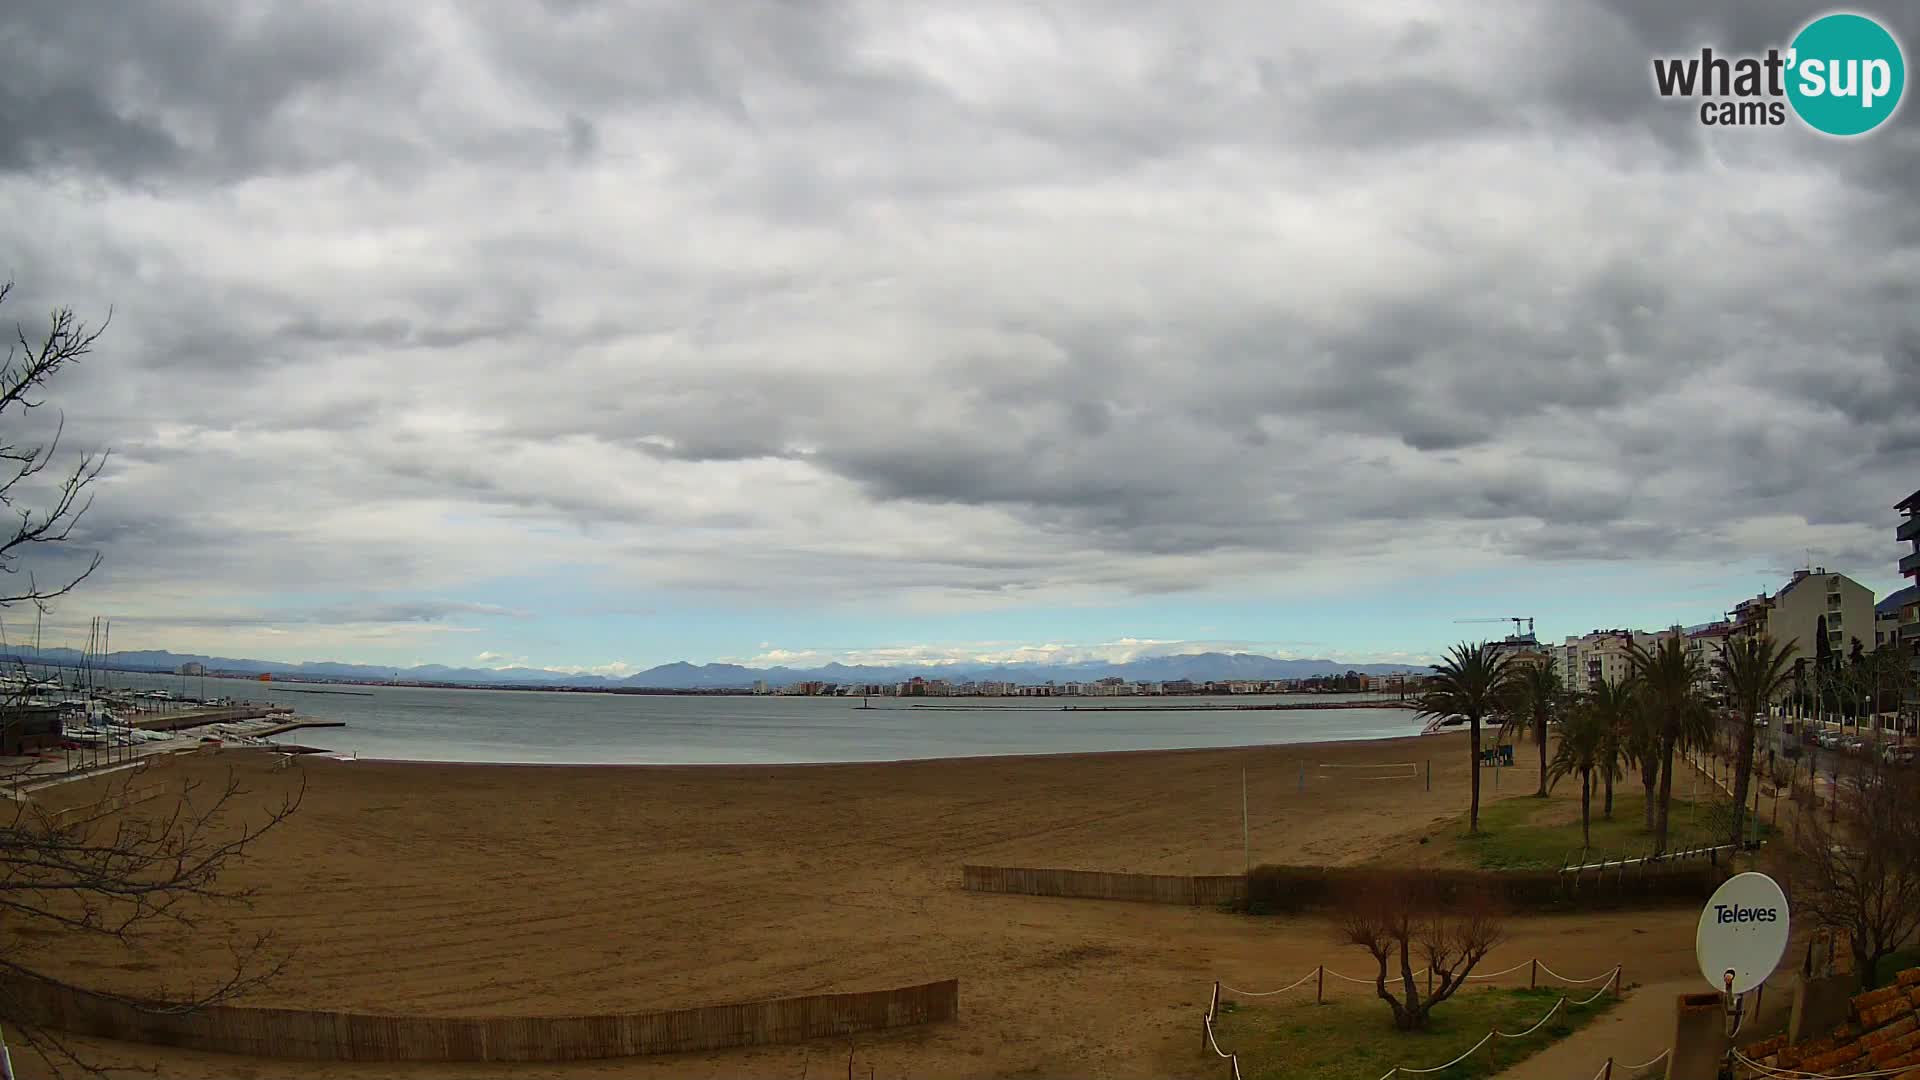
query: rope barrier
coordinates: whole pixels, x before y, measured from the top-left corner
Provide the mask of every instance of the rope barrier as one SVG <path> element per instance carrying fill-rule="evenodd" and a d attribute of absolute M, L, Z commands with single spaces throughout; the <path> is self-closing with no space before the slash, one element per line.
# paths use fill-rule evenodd
<path fill-rule="evenodd" d="M 1322 971 L 1328 976 L 1358 985 L 1373 985 L 1377 979 L 1370 977 L 1353 977 L 1328 968 L 1317 968 L 1294 983 L 1276 990 L 1260 991 L 1248 991 L 1221 984 L 1221 988 L 1241 996 L 1252 997 L 1272 996 L 1300 987 Z M 1575 986 L 1599 982 L 1604 984 L 1613 981 L 1620 972 L 1618 968 L 1594 977 L 1579 979 L 1568 978 L 1552 971 L 1544 962 L 1539 962 L 1539 969 L 1558 981 Z M 1504 977 L 1527 967 L 1536 961 L 1528 960 L 1499 971 L 1488 973 L 1471 973 L 1464 977 L 1469 980 L 1489 980 Z M 1423 968 L 1413 973 L 1416 978 L 1426 975 L 1428 969 Z M 1401 973 L 1388 973 L 1389 980 L 1402 979 Z"/>
<path fill-rule="evenodd" d="M 1619 968 L 1598 976 L 1582 979 L 1575 979 L 1560 975 L 1548 967 L 1546 963 L 1540 962 L 1540 970 L 1558 981 L 1572 985 L 1582 985 L 1595 982 L 1610 980 L 1618 974 Z"/>
<path fill-rule="evenodd" d="M 1489 1032 L 1482 1040 L 1453 1060 L 1441 1066 L 1423 1069 L 1404 1067 L 1396 1067 L 1382 1076 L 1380 1080 L 1387 1080 L 1399 1073 L 1409 1073 L 1422 1074 L 1438 1072 L 1451 1067 L 1463 1061 L 1489 1042 L 1493 1038 L 1494 1032 Z"/>
<path fill-rule="evenodd" d="M 1606 982 L 1601 985 L 1596 992 L 1585 999 L 1573 1002 L 1576 1007 L 1589 1004 L 1606 994 L 1610 988 L 1614 986 L 1621 970 L 1618 966 Z"/>
<path fill-rule="evenodd" d="M 1522 962 L 1502 971 L 1484 974 L 1470 974 L 1465 977 L 1468 979 L 1493 979 L 1512 973 L 1526 967 L 1535 961 L 1528 960 Z"/>
<path fill-rule="evenodd" d="M 1541 1018 L 1523 1031 L 1510 1034 L 1494 1029 L 1473 1046 L 1448 1063 L 1431 1068 L 1395 1067 L 1379 1079 L 1388 1080 L 1401 1073 L 1421 1075 L 1439 1072 L 1458 1064 L 1497 1037 L 1507 1039 L 1525 1038 L 1539 1030 L 1565 1006 L 1581 1007 L 1596 1001 L 1614 987 L 1623 969 L 1617 965 L 1613 970 L 1597 978 L 1602 983 L 1590 996 L 1574 1002 L 1566 995 L 1560 996 Z M 1229 1062 L 1233 1080 L 1242 1080 L 1237 1056 L 1221 1049 L 1213 1032 L 1212 1023 L 1221 990 L 1245 996 L 1269 996 L 1296 989 L 1318 975 L 1329 974 L 1349 982 L 1366 984 L 1376 980 L 1354 978 L 1320 967 L 1286 987 L 1271 991 L 1253 992 L 1238 990 L 1216 981 L 1210 1003 L 1203 1017 L 1203 1027 L 1208 1047 L 1219 1057 Z M 1767 1073 L 1783 1080 L 1809 1080 L 1813 1074 Z M 1641 1065 L 1627 1067 L 1630 1073 L 1657 1063 L 1671 1054 L 1669 1050 Z M 1529 960 L 1506 970 L 1483 976 L 1489 978 L 1510 974 L 1536 961 Z M 1593 982 L 1597 979 L 1569 980 L 1548 970 L 1553 977 L 1575 985 Z M 1894 1074 L 1890 1073 L 1864 1073 L 1848 1080 L 1863 1080 Z M 1606 1074 L 1613 1064 L 1610 1060 L 1597 1076 Z M 1766 1070 L 1749 1061 L 1757 1070 Z"/>
<path fill-rule="evenodd" d="M 1330 969 L 1325 969 L 1326 974 L 1343 980 L 1352 983 L 1364 985 L 1372 985 L 1376 982 L 1376 978 L 1356 978 L 1339 973 Z M 1427 973 L 1427 969 L 1423 968 L 1413 973 L 1416 978 Z M 1388 978 L 1394 979 L 1403 977 L 1396 973 L 1389 973 Z"/>
<path fill-rule="evenodd" d="M 1559 998 L 1543 1017 L 1532 1026 L 1524 1031 L 1511 1035 L 1496 1031 L 1491 1033 L 1503 1038 L 1514 1039 L 1526 1037 L 1541 1027 L 1559 1011 L 1560 1007 L 1566 1003 L 1567 997 Z"/>
<path fill-rule="evenodd" d="M 1243 1080 L 1236 1053 L 1230 1053 L 1220 1049 L 1212 1028 L 1212 1024 L 1218 991 L 1216 987 L 1214 1000 L 1203 1015 L 1203 1028 L 1207 1043 L 1215 1054 L 1229 1063 L 1231 1080 Z"/>
<path fill-rule="evenodd" d="M 1319 974 L 1320 969 L 1316 968 L 1295 983 L 1285 987 L 1275 990 L 1256 992 L 1243 990 L 1221 983 L 1220 988 L 1231 993 L 1247 997 L 1258 997 L 1275 995 L 1295 989 L 1309 981 Z"/>
<path fill-rule="evenodd" d="M 1662 1051 L 1662 1052 L 1653 1059 L 1638 1065 L 1632 1065 L 1622 1067 L 1630 1074 L 1635 1073 L 1641 1070 L 1652 1066 L 1667 1058 L 1671 1053 L 1671 1048 Z"/>
<path fill-rule="evenodd" d="M 1459 1063 L 1464 1060 L 1496 1037 L 1512 1039 L 1522 1038 L 1535 1032 L 1557 1013 L 1562 1006 L 1569 1004 L 1569 997 L 1562 995 L 1543 1016 L 1525 1031 L 1513 1034 L 1492 1030 L 1475 1045 L 1455 1059 L 1443 1065 L 1431 1068 L 1395 1067 L 1379 1079 L 1388 1080 L 1400 1073 L 1417 1074 L 1427 1074 L 1441 1071 Z M 1607 992 L 1612 981 L 1617 978 L 1621 969 L 1617 967 L 1607 977 L 1608 983 L 1602 985 L 1598 991 L 1586 999 L 1571 1003 L 1576 1007 L 1591 1003 Z"/>

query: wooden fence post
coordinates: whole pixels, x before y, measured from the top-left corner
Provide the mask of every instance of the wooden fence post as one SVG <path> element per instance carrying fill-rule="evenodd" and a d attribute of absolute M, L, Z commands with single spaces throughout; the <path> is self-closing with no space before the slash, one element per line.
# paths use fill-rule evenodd
<path fill-rule="evenodd" d="M 1602 1080 L 1611 1080 L 1613 1068 L 1614 1059 L 1609 1057 L 1605 1064 Z"/>
<path fill-rule="evenodd" d="M 1539 962 L 1536 958 L 1531 961 L 1530 980 L 1530 988 L 1537 988 L 1537 979 Z"/>
<path fill-rule="evenodd" d="M 1325 972 L 1324 963 L 1318 967 L 1318 975 L 1316 991 L 1316 1003 L 1320 1004 L 1324 1003 L 1324 980 Z"/>

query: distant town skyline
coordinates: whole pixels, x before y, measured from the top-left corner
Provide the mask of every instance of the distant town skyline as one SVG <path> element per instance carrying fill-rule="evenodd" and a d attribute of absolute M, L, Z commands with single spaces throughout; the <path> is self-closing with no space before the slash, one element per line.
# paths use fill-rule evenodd
<path fill-rule="evenodd" d="M 1576 4 L 1441 22 L 1420 9 L 976 5 L 940 16 L 914 6 L 400 5 L 357 1 L 236 13 L 221 5 L 16 3 L 0 41 L 0 276 L 16 282 L 0 324 L 32 330 L 58 304 L 110 329 L 9 438 L 63 431 L 64 451 L 113 450 L 69 550 L 38 551 L 28 568 L 50 581 L 96 550 L 103 567 L 47 621 L 46 641 L 80 646 L 91 615 L 113 619 L 115 647 L 397 664 L 570 666 L 615 674 L 669 661 L 1118 651 L 1211 643 L 1366 661 L 1426 657 L 1481 630 L 1454 618 L 1534 616 L 1543 635 L 1710 619 L 1812 558 L 1885 594 L 1898 586 L 1893 507 L 1920 474 L 1920 306 L 1912 275 L 1920 152 L 1911 108 L 1868 137 L 1836 141 L 1798 127 L 1720 128 L 1654 91 L 1649 63 L 1708 43 L 1732 56 L 1777 46 L 1806 20 L 1804 4 Z M 1904 41 L 1920 41 L 1920 6 L 1875 12 Z M 31 635 L 31 612 L 5 611 L 9 639 Z"/>
<path fill-rule="evenodd" d="M 619 678 L 670 662 L 718 663 L 757 667 L 815 668 L 831 664 L 886 666 L 1114 662 L 1211 652 L 1361 664 L 1430 664 L 1457 641 L 1500 638 L 1512 629 L 1507 616 L 1451 616 L 1452 606 L 1469 601 L 1451 589 L 1435 587 L 1427 598 L 1362 590 L 1350 604 L 1331 606 L 1312 620 L 1326 638 L 1231 637 L 998 640 L 798 647 L 769 639 L 728 650 L 720 634 L 767 616 L 764 612 L 717 618 L 711 613 L 689 612 L 690 619 L 712 623 L 719 646 L 706 653 L 691 647 L 701 636 L 681 634 L 679 651 L 628 650 L 607 660 L 606 644 L 581 638 L 577 654 L 560 650 L 546 657 L 488 649 L 468 653 L 451 646 L 434 654 L 402 653 L 375 641 L 360 649 L 303 651 L 300 637 L 263 622 L 243 632 L 204 636 L 219 647 L 197 647 L 193 633 L 155 642 L 152 626 L 114 622 L 113 651 L 151 649 L 182 653 L 236 656 L 286 663 L 342 662 L 402 669 L 425 665 L 486 669 L 529 668 Z M 1513 612 L 1533 610 L 1534 630 L 1542 642 L 1557 643 L 1564 637 L 1617 628 L 1657 631 L 1675 624 L 1690 626 L 1716 621 L 1758 592 L 1775 593 L 1787 578 L 1741 593 L 1718 593 L 1709 581 L 1677 582 L 1665 590 L 1632 567 L 1599 567 L 1576 579 L 1565 567 L 1555 572 L 1594 591 L 1546 602 L 1509 598 Z M 1233 607 L 1165 601 L 1131 617 L 1169 622 L 1205 616 L 1233 628 L 1265 629 L 1283 617 L 1246 603 Z M 566 628 L 570 619 L 475 603 L 440 630 L 443 640 L 478 637 L 500 622 L 527 620 Z M 997 619 L 990 613 L 927 618 L 927 629 L 950 623 L 993 624 Z M 1094 629 L 1111 611 L 1089 608 L 1069 615 Z M 84 627 L 78 640 L 56 638 L 43 627 L 43 646 L 84 646 Z M 1619 588 L 1602 599 L 1596 594 L 1607 573 L 1619 574 Z M 658 618 L 629 615 L 596 632 L 618 638 L 620 621 Z M 1458 587 L 1468 594 L 1484 588 L 1503 596 L 1501 589 L 1471 580 Z M 1397 604 L 1399 619 L 1380 618 L 1381 604 Z M 31 644 L 31 628 L 24 637 L 7 630 L 10 644 Z M 1035 613 L 1023 612 L 1006 621 L 1031 624 Z M 1897 580 L 1875 590 L 1879 597 L 1897 590 Z M 65 622 L 53 618 L 44 624 L 68 632 Z M 1636 589 L 1659 593 L 1657 597 L 1633 596 Z M 1848 575 L 1873 589 L 1866 575 Z M 1725 596 L 1724 606 L 1714 607 L 1715 595 Z M 1404 649 L 1385 647 L 1404 640 Z"/>

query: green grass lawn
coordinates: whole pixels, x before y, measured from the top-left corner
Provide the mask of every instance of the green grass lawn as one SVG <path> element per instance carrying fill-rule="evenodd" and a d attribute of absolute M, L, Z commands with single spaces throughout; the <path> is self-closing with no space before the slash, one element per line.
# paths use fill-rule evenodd
<path fill-rule="evenodd" d="M 1564 781 L 1547 800 L 1519 796 L 1481 807 L 1481 835 L 1467 835 L 1464 814 L 1452 839 L 1460 852 L 1481 868 L 1504 870 L 1558 868 L 1581 857 L 1582 841 L 1577 784 L 1569 797 Z M 1644 796 L 1636 784 L 1632 792 L 1617 787 L 1612 820 L 1602 817 L 1602 799 L 1595 794 L 1590 846 L 1583 861 L 1592 862 L 1651 853 L 1654 837 L 1644 826 Z M 1675 792 L 1669 815 L 1669 850 L 1724 842 L 1730 801 L 1723 795 L 1716 799 L 1702 793 L 1697 804 Z M 1761 836 L 1764 840 L 1771 830 L 1764 822 L 1769 805 L 1763 802 Z"/>
<path fill-rule="evenodd" d="M 1223 1049 L 1237 1053 L 1246 1080 L 1376 1080 L 1393 1067 L 1432 1068 L 1457 1056 L 1494 1029 L 1517 1033 L 1535 1024 L 1563 993 L 1558 989 L 1504 989 L 1469 987 L 1435 1009 L 1429 1030 L 1416 1033 L 1396 1032 L 1388 1005 L 1374 996 L 1346 995 L 1322 1005 L 1306 1000 L 1280 1005 L 1225 1003 L 1215 1021 L 1216 1037 Z M 1464 1080 L 1492 1076 L 1583 1026 L 1614 1004 L 1611 993 L 1585 1006 L 1566 1005 L 1535 1033 L 1520 1039 L 1496 1038 L 1460 1064 L 1439 1073 L 1425 1074 L 1428 1080 Z"/>

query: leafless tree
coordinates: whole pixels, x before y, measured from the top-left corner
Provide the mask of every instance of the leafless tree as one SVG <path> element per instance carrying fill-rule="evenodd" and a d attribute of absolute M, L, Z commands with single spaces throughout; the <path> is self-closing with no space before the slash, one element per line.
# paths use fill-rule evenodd
<path fill-rule="evenodd" d="M 265 834 L 295 813 L 305 792 L 304 780 L 253 816 L 243 806 L 248 794 L 231 774 L 218 787 L 191 780 L 144 807 L 122 808 L 120 801 L 132 787 L 154 782 L 149 772 L 137 771 L 117 776 L 102 799 L 75 812 L 51 812 L 41 800 L 20 800 L 0 825 L 0 933 L 9 944 L 0 958 L 0 1025 L 58 1066 L 62 1061 L 86 1072 L 98 1071 L 58 1033 L 45 1027 L 33 1004 L 36 988 L 73 985 L 46 969 L 44 951 L 72 946 L 77 939 L 103 940 L 133 951 L 147 943 L 194 932 L 214 913 L 251 905 L 254 890 L 222 884 L 222 874 Z M 288 957 L 275 951 L 270 932 L 228 945 L 234 955 L 223 976 L 209 985 L 183 987 L 162 1003 L 107 994 L 142 1010 L 158 1013 L 192 1012 L 245 994 L 278 974 Z M 77 987 L 98 994 L 98 987 Z"/>
<path fill-rule="evenodd" d="M 1442 896 L 1429 879 L 1412 872 L 1384 871 L 1356 879 L 1345 892 L 1335 923 L 1336 940 L 1365 949 L 1376 963 L 1375 993 L 1392 1008 L 1395 1029 L 1405 1032 L 1426 1029 L 1432 1010 L 1463 986 L 1472 970 L 1505 937 L 1500 907 L 1492 893 L 1469 889 L 1450 897 Z M 1427 992 L 1423 995 L 1416 960 L 1431 973 Z M 1397 991 L 1389 986 L 1390 978 L 1398 982 Z"/>
<path fill-rule="evenodd" d="M 1913 771 L 1864 761 L 1840 782 L 1841 807 L 1831 820 L 1816 810 L 1799 813 L 1790 857 L 1776 868 L 1784 875 L 1794 906 L 1821 926 L 1844 932 L 1850 941 L 1855 968 L 1865 989 L 1875 986 L 1878 961 L 1909 943 L 1920 929 L 1920 839 L 1914 824 L 1920 820 L 1920 783 Z"/>
<path fill-rule="evenodd" d="M 129 806 L 128 787 L 156 782 L 147 769 L 119 773 L 108 781 L 103 799 L 60 811 L 48 809 L 61 801 L 25 787 L 28 770 L 16 766 L 0 779 L 0 1019 L 8 1036 L 39 1052 L 57 1072 L 66 1064 L 88 1073 L 99 1070 L 45 1024 L 35 1002 L 47 985 L 67 986 L 46 955 L 92 939 L 135 950 L 145 941 L 191 931 L 213 915 L 251 901 L 251 891 L 222 884 L 222 874 L 267 832 L 291 816 L 304 793 L 304 778 L 275 804 L 250 813 L 244 792 L 232 775 L 217 789 L 190 780 L 140 806 Z M 54 310 L 43 333 L 16 327 L 0 378 L 0 505 L 13 512 L 15 523 L 0 529 L 0 609 L 28 603 L 43 612 L 99 568 L 98 552 L 48 582 L 34 575 L 31 557 L 66 543 L 90 504 L 89 488 L 106 462 L 106 453 L 82 455 L 69 471 L 42 478 L 58 453 L 60 423 L 46 442 L 16 436 L 25 414 L 42 406 L 41 391 L 54 376 L 89 354 L 102 333 L 63 308 Z M 127 1005 L 154 1012 L 194 1011 L 242 995 L 276 974 L 285 961 L 265 934 L 233 945 L 233 966 L 209 985 L 183 987 L 163 1002 L 121 998 Z M 0 284 L 0 303 L 12 291 Z"/>
<path fill-rule="evenodd" d="M 54 584 L 40 582 L 30 568 L 22 568 L 22 558 L 37 547 L 64 543 L 92 503 L 88 489 L 108 460 L 107 452 L 82 454 L 49 491 L 41 507 L 23 506 L 18 496 L 39 486 L 37 478 L 56 460 L 63 421 L 46 442 L 17 442 L 0 429 L 0 505 L 11 511 L 16 519 L 11 529 L 0 529 L 0 571 L 13 582 L 0 590 L 0 609 L 27 602 L 46 610 L 46 603 L 69 592 L 100 566 L 101 557 L 96 551 L 82 570 L 56 578 Z M 17 324 L 0 377 L 0 423 L 42 407 L 41 390 L 52 377 L 88 355 L 106 327 L 85 325 L 69 307 L 53 310 L 44 331 L 32 334 Z M 0 284 L 0 303 L 4 303 L 12 291 L 12 282 Z"/>

